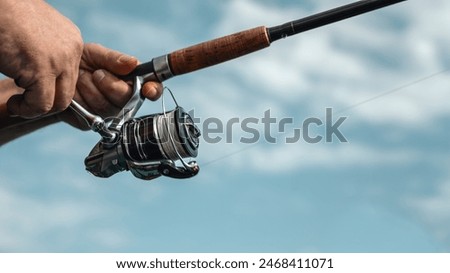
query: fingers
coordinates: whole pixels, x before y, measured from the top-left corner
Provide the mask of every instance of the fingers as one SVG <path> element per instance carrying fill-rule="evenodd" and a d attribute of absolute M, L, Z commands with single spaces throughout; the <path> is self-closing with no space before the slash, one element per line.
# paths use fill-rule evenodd
<path fill-rule="evenodd" d="M 96 86 L 101 94 L 105 97 L 114 105 L 118 107 L 123 107 L 130 98 L 132 94 L 132 87 L 125 82 L 119 79 L 112 74 L 107 71 L 103 70 L 96 70 L 92 75 L 93 81 Z"/>
<path fill-rule="evenodd" d="M 98 44 L 89 43 L 84 46 L 83 55 L 81 64 L 81 68 L 85 69 L 92 72 L 99 69 L 104 69 L 109 71 L 114 74 L 125 75 L 131 72 L 138 64 L 138 60 L 131 56 L 104 47 Z"/>
<path fill-rule="evenodd" d="M 30 119 L 44 115 L 63 111 L 68 107 L 75 92 L 76 81 L 78 74 L 74 75 L 65 72 L 56 78 L 54 77 L 47 77 L 39 78 L 38 81 L 28 86 L 21 86 L 21 81 L 16 79 L 16 85 L 25 89 L 23 94 L 14 96 L 9 99 L 7 103 L 8 109 L 12 115 Z"/>
<path fill-rule="evenodd" d="M 75 96 L 74 99 L 85 107 L 90 111 L 101 116 L 106 117 L 114 115 L 120 111 L 121 107 L 110 101 L 108 96 L 103 95 L 108 91 L 102 90 L 97 86 L 94 80 L 94 75 L 88 72 L 83 72 L 79 77 L 77 84 L 77 90 L 79 90 Z M 111 91 L 115 94 L 115 89 Z M 103 81 L 104 79 L 99 80 Z"/>
<path fill-rule="evenodd" d="M 17 95 L 13 96 L 8 100 L 7 105 L 9 112 L 13 115 L 31 119 L 49 113 L 53 109 L 55 94 L 54 92 L 55 88 L 55 78 L 48 77 L 46 78 L 42 78 L 35 83 L 29 86 L 18 86 L 24 88 L 25 90 L 22 95 Z M 20 81 L 15 81 L 19 82 L 20 85 Z"/>
<path fill-rule="evenodd" d="M 80 75 L 76 84 L 77 90 L 80 90 L 75 95 L 74 99 L 83 104 L 94 112 L 104 116 L 115 115 L 127 103 L 132 94 L 132 87 L 109 72 L 101 69 L 97 70 L 93 73 L 86 72 L 80 68 Z M 12 115 L 21 116 L 25 118 L 34 118 L 52 112 L 58 112 L 66 109 L 69 105 L 73 96 L 72 92 L 60 92 L 54 93 L 50 90 L 71 90 L 72 81 L 62 74 L 56 82 L 51 80 L 43 80 L 35 84 L 30 88 L 25 90 L 23 94 L 11 97 L 8 102 L 8 108 Z M 147 82 L 142 87 L 141 92 L 144 97 L 153 101 L 157 100 L 161 95 L 163 91 L 162 84 L 155 82 Z"/>
<path fill-rule="evenodd" d="M 17 86 L 24 89 L 23 93 L 8 100 L 8 108 L 12 115 L 16 115 L 25 118 L 34 118 L 51 113 L 63 110 L 68 106 L 75 91 L 75 83 L 77 79 L 83 45 L 83 41 L 79 30 L 73 23 L 44 1 L 0 1 L 1 9 L 1 24 L 0 71 L 6 76 L 15 80 Z"/>
<path fill-rule="evenodd" d="M 94 84 L 97 89 L 96 91 L 102 94 L 104 98 L 108 100 L 112 104 L 117 107 L 122 108 L 128 101 L 132 95 L 132 87 L 109 72 L 101 69 L 96 71 L 92 75 L 92 80 Z M 141 90 L 142 95 L 148 99 L 153 100 L 157 100 L 161 95 L 163 91 L 163 87 L 162 84 L 155 82 L 148 82 L 144 84 Z"/>
<path fill-rule="evenodd" d="M 155 101 L 160 98 L 163 92 L 163 86 L 161 83 L 153 82 L 148 82 L 144 84 L 145 85 L 141 88 L 141 92 L 143 96 L 150 100 Z"/>
<path fill-rule="evenodd" d="M 109 49 L 97 44 L 85 44 L 82 58 L 80 64 L 80 73 L 76 87 L 77 91 L 74 96 L 74 100 L 79 103 L 92 113 L 102 116 L 104 118 L 113 117 L 117 115 L 130 99 L 132 95 L 133 89 L 129 82 L 126 82 L 120 79 L 115 75 L 126 75 L 136 68 L 139 61 L 135 58 L 113 50 Z M 163 91 L 162 84 L 154 82 L 147 82 L 142 86 L 141 91 L 142 95 L 151 100 L 157 100 L 161 95 Z M 63 120 L 79 128 L 84 128 L 82 124 L 72 118 L 63 116 Z"/>
<path fill-rule="evenodd" d="M 125 83 L 112 74 L 121 75 L 126 75 L 135 69 L 138 64 L 138 60 L 135 58 L 117 51 L 112 50 L 101 45 L 92 43 L 85 44 L 81 65 L 81 68 L 85 69 L 94 73 L 94 79 L 97 86 L 112 103 L 119 106 L 124 104 L 122 100 L 128 96 L 131 96 L 130 88 L 126 89 L 125 87 Z M 148 82 L 142 88 L 142 92 L 143 96 L 151 100 L 156 100 L 161 96 L 163 89 L 162 85 L 158 83 Z M 106 93 L 109 90 L 115 90 L 114 92 Z"/>

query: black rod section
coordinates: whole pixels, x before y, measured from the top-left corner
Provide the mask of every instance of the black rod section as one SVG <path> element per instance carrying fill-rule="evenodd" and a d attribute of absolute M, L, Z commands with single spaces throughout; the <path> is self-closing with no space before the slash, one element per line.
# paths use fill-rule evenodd
<path fill-rule="evenodd" d="M 316 28 L 333 23 L 372 11 L 391 5 L 407 0 L 363 0 L 343 6 L 310 16 L 305 18 L 286 23 L 275 27 L 268 28 L 268 34 L 271 42 Z"/>

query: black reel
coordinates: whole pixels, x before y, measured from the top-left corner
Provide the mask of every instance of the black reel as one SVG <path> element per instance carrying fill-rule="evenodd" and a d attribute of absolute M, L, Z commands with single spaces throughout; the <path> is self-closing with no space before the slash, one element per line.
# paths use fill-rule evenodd
<path fill-rule="evenodd" d="M 129 170 L 135 177 L 146 180 L 154 179 L 162 175 L 174 178 L 187 178 L 195 176 L 199 171 L 199 167 L 195 161 L 186 162 L 185 159 L 196 157 L 198 153 L 200 131 L 193 121 L 192 117 L 181 107 L 177 106 L 173 111 L 145 116 L 138 118 L 133 118 L 125 122 L 117 132 L 117 136 L 113 143 L 103 141 L 99 141 L 85 160 L 86 169 L 97 177 L 109 177 L 119 172 Z M 177 166 L 176 161 L 180 162 Z"/>

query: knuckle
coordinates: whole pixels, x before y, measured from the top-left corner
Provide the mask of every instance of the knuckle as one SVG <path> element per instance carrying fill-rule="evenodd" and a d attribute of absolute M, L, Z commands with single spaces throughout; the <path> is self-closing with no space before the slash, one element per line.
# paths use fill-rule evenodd
<path fill-rule="evenodd" d="M 74 31 L 73 40 L 75 48 L 80 52 L 82 52 L 84 47 L 84 45 L 81 32 L 79 28 L 78 27 L 74 25 Z"/>
<path fill-rule="evenodd" d="M 76 45 L 76 49 L 77 53 L 81 56 L 82 53 L 84 48 L 83 42 L 81 39 Z"/>
<path fill-rule="evenodd" d="M 36 83 L 36 74 L 28 70 L 24 70 L 18 75 L 14 78 L 14 82 L 16 86 L 23 88 L 26 88 L 33 84 L 35 81 Z"/>
<path fill-rule="evenodd" d="M 111 76 L 105 71 L 103 70 L 96 70 L 92 75 L 92 77 L 97 86 L 98 87 L 104 89 L 110 89 L 112 84 Z"/>
<path fill-rule="evenodd" d="M 51 112 L 53 108 L 53 106 L 49 104 L 45 104 L 41 106 L 40 105 L 39 109 L 41 113 L 42 114 L 46 114 Z"/>
<path fill-rule="evenodd" d="M 62 100 L 55 102 L 55 103 L 51 109 L 50 111 L 55 112 L 61 112 L 67 109 L 70 104 L 70 100 Z"/>
<path fill-rule="evenodd" d="M 40 111 L 41 114 L 45 114 L 51 112 L 53 108 L 53 104 L 51 103 L 46 103 L 42 104 L 38 106 L 37 105 L 37 110 Z"/>
<path fill-rule="evenodd" d="M 42 103 L 44 104 L 32 105 L 29 107 L 29 111 L 26 111 L 26 114 L 30 116 L 41 116 L 49 113 L 52 111 L 53 105 L 50 103 Z"/>

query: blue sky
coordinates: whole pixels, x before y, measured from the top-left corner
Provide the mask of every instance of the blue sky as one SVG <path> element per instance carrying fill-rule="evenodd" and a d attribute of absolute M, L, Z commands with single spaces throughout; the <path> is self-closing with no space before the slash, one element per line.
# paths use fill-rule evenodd
<path fill-rule="evenodd" d="M 446 252 L 450 250 L 450 147 L 448 138 L 450 130 L 450 79 L 447 70 L 450 65 L 448 26 L 449 1 L 435 0 L 431 6 L 425 1 L 412 1 L 277 42 L 264 51 L 215 67 L 173 79 L 164 84 L 173 90 L 179 103 L 203 119 L 214 116 L 225 122 L 231 118 L 262 117 L 268 108 L 275 118 L 292 117 L 298 124 L 310 117 L 324 118 L 327 107 L 332 107 L 336 117 L 348 117 L 341 128 L 348 142 L 285 144 L 281 133 L 275 145 L 262 140 L 251 146 L 238 142 L 245 133 L 237 129 L 233 131 L 233 143 L 201 144 L 198 160 L 202 170 L 196 178 L 183 181 L 161 178 L 152 182 L 139 181 L 129 173 L 122 173 L 106 180 L 93 177 L 84 170 L 83 160 L 98 139 L 94 133 L 77 131 L 64 124 L 52 126 L 2 147 L 0 153 L 0 252 L 228 252 Z M 48 1 L 79 26 L 86 42 L 96 42 L 133 55 L 144 61 L 192 44 L 260 25 L 270 26 L 345 4 L 350 1 L 268 1 L 246 0 L 224 1 L 124 1 L 88 0 L 76 1 Z M 146 102 L 139 115 L 160 112 L 161 104 Z"/>

